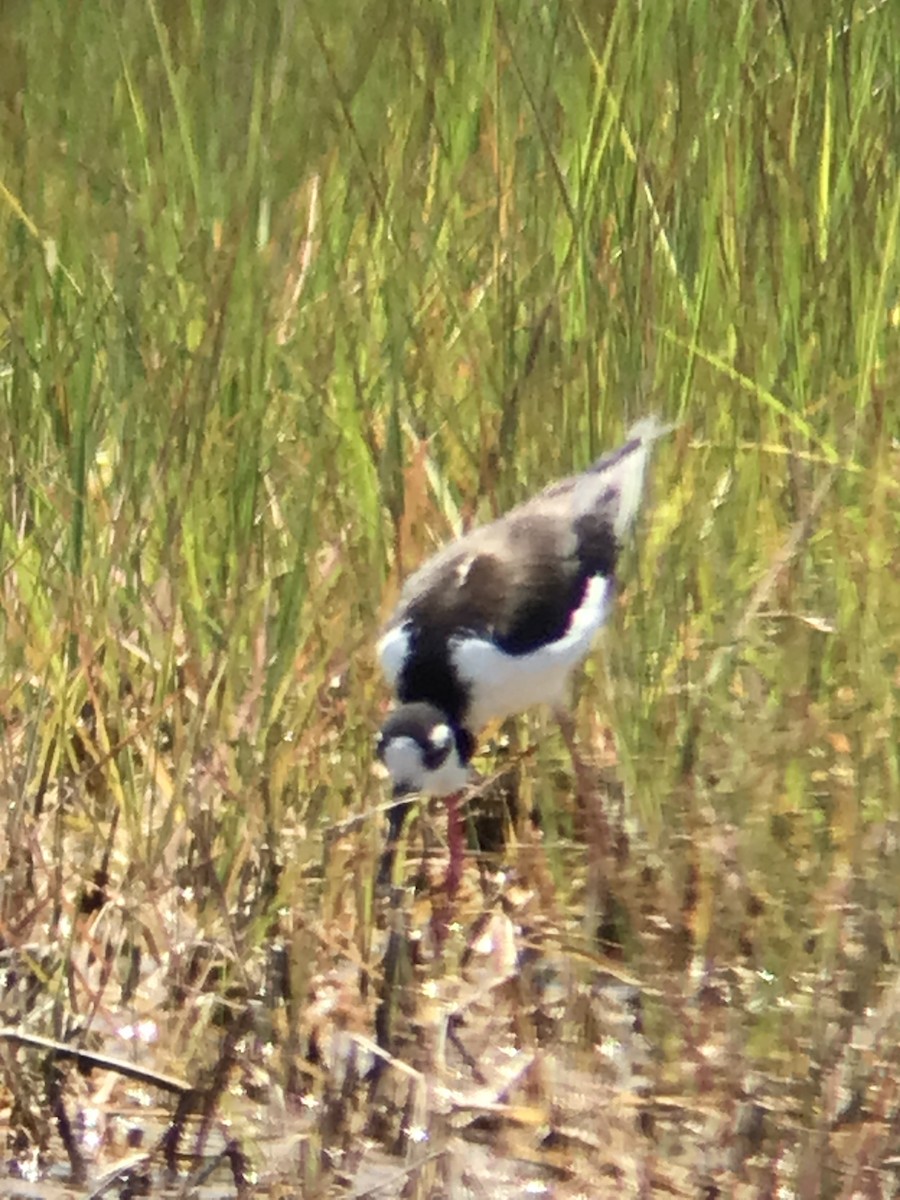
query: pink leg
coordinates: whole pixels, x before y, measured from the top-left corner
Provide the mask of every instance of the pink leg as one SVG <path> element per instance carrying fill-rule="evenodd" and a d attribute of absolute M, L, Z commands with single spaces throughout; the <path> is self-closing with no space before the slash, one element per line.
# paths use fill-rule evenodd
<path fill-rule="evenodd" d="M 464 829 L 459 804 L 461 793 L 457 792 L 446 798 L 448 829 L 447 837 L 449 855 L 446 882 L 446 889 L 448 900 L 452 900 L 458 890 L 462 877 L 465 846 Z"/>
<path fill-rule="evenodd" d="M 462 878 L 465 844 L 464 833 L 459 804 L 461 793 L 457 792 L 445 798 L 447 813 L 448 866 L 446 875 L 444 896 L 436 901 L 433 908 L 431 921 L 437 949 L 440 953 L 446 940 L 453 909 L 453 903 Z"/>

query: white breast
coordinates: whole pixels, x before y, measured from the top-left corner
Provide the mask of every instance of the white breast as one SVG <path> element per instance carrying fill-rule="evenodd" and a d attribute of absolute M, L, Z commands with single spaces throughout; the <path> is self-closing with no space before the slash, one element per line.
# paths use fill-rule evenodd
<path fill-rule="evenodd" d="M 386 680 L 392 692 L 396 693 L 398 678 L 409 653 L 410 643 L 410 631 L 406 623 L 398 625 L 394 625 L 385 632 L 377 644 L 377 654 Z"/>
<path fill-rule="evenodd" d="M 450 651 L 453 664 L 460 677 L 471 688 L 471 701 L 467 724 L 475 732 L 492 719 L 501 719 L 540 704 L 558 705 L 565 702 L 567 684 L 572 671 L 588 654 L 596 634 L 607 618 L 611 607 L 612 589 L 610 581 L 601 575 L 589 580 L 582 603 L 573 614 L 567 629 L 561 638 L 524 655 L 509 655 L 487 639 L 464 635 L 451 639 Z"/>

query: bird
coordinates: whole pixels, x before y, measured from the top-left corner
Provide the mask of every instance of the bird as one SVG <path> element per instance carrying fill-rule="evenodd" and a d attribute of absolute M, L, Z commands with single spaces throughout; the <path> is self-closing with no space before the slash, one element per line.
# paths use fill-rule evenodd
<path fill-rule="evenodd" d="M 496 519 L 458 537 L 425 562 L 404 582 L 399 600 L 377 643 L 377 657 L 397 705 L 387 716 L 376 739 L 376 753 L 392 780 L 394 804 L 389 813 L 389 847 L 397 844 L 412 795 L 444 797 L 448 807 L 448 894 L 453 895 L 461 879 L 464 845 L 458 798 L 472 780 L 471 762 L 480 730 L 492 720 L 505 719 L 545 703 L 555 710 L 578 772 L 579 764 L 566 703 L 570 677 L 587 656 L 614 603 L 616 561 L 640 507 L 648 459 L 653 442 L 673 428 L 651 415 L 632 425 L 623 444 L 580 472 L 553 483 Z M 392 851 L 383 858 L 381 880 L 392 870 Z"/>

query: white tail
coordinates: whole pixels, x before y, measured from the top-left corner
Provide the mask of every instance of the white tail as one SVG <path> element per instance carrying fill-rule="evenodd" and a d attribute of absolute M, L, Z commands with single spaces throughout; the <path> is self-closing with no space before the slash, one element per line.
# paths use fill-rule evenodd
<path fill-rule="evenodd" d="M 643 494 L 647 463 L 653 443 L 661 437 L 675 429 L 676 425 L 663 423 L 654 414 L 635 423 L 630 429 L 620 458 L 610 466 L 606 481 L 617 486 L 619 496 L 613 524 L 616 541 L 621 542 L 633 524 L 638 512 Z"/>

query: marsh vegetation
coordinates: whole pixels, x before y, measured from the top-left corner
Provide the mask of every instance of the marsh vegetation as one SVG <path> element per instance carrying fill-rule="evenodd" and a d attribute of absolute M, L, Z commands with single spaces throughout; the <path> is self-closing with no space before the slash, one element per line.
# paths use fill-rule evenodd
<path fill-rule="evenodd" d="M 75 4 L 7 0 L 0 9 L 0 526 L 2 545 L 0 932 L 0 1071 L 7 1194 L 154 1195 L 163 1186 L 204 1195 L 339 1196 L 894 1196 L 900 1186 L 900 290 L 900 9 L 889 3 L 494 3 L 142 0 Z M 681 425 L 655 452 L 649 491 L 608 631 L 578 684 L 577 729 L 617 828 L 617 849 L 598 887 L 560 733 L 539 712 L 490 733 L 477 762 L 486 784 L 470 805 L 469 858 L 446 941 L 431 936 L 444 856 L 440 814 L 419 813 L 386 896 L 374 890 L 389 794 L 373 767 L 371 740 L 388 703 L 372 648 L 402 577 L 445 538 L 588 462 L 648 411 Z"/>

